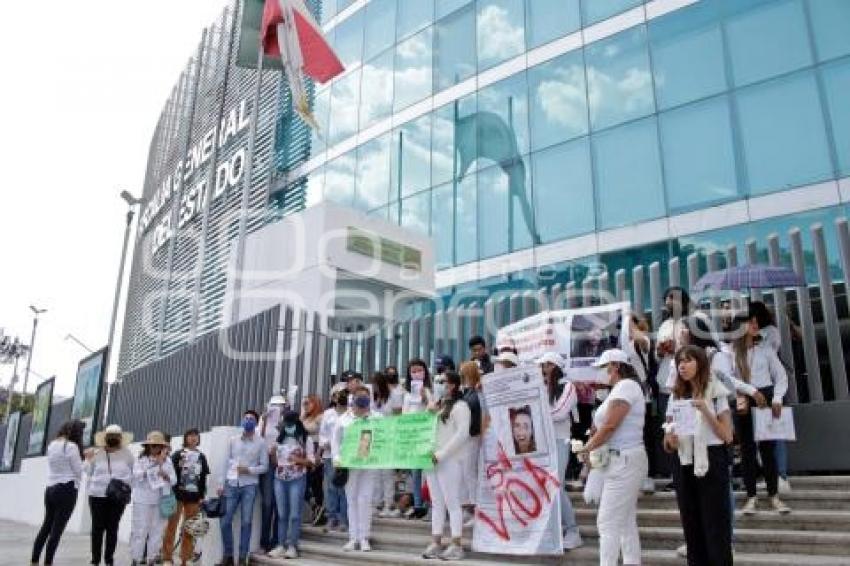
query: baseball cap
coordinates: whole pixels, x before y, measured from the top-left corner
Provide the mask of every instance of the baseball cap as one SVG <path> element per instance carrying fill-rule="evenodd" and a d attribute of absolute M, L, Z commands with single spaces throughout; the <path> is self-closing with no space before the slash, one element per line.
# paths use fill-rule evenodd
<path fill-rule="evenodd" d="M 606 350 L 592 366 L 600 368 L 605 367 L 610 363 L 614 362 L 632 365 L 626 353 L 622 349 L 611 348 L 613 349 Z"/>

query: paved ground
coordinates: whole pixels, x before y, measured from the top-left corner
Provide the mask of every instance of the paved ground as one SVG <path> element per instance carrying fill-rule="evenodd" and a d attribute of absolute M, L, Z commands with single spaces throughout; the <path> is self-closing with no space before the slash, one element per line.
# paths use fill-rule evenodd
<path fill-rule="evenodd" d="M 30 563 L 32 544 L 38 529 L 32 526 L 8 521 L 0 521 L 0 566 L 23 566 Z M 88 565 L 90 558 L 90 547 L 88 535 L 71 534 L 66 532 L 62 538 L 54 562 L 54 566 L 79 566 Z M 115 556 L 116 564 L 130 564 L 127 545 L 119 542 L 118 549 Z"/>

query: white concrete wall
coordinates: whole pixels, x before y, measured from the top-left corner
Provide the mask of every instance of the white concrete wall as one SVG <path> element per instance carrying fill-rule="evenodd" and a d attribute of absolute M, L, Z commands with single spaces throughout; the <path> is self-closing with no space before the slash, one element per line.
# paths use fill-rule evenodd
<path fill-rule="evenodd" d="M 33 539 L 42 521 L 44 512 L 43 500 L 47 474 L 47 457 L 23 459 L 20 473 L 0 474 L 0 518 L 33 525 Z M 208 496 L 214 496 L 224 469 L 226 442 L 229 437 L 240 432 L 236 427 L 215 427 L 210 431 L 202 433 L 201 449 L 207 456 L 212 474 L 208 480 Z M 74 513 L 67 527 L 67 532 L 90 533 L 90 517 L 87 499 L 85 476 Z M 212 519 L 210 533 L 203 539 L 202 552 L 202 565 L 214 565 L 221 557 L 221 540 L 218 520 Z M 125 543 L 129 541 L 130 531 L 131 504 L 124 512 L 119 531 L 119 539 Z M 259 547 L 260 506 L 259 494 L 255 506 L 253 524 L 252 551 Z M 234 522 L 234 550 L 238 553 L 239 529 L 238 512 Z M 173 448 L 177 450 L 182 444 L 182 437 L 175 437 L 172 441 Z M 135 453 L 140 452 L 140 445 L 134 444 L 130 449 Z"/>

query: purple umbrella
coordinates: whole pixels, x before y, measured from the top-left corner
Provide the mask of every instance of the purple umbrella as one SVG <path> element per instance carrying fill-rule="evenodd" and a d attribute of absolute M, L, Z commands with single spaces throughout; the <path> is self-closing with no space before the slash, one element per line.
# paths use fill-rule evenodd
<path fill-rule="evenodd" d="M 729 268 L 708 273 L 699 279 L 693 289 L 697 291 L 716 290 L 731 290 L 764 289 L 806 286 L 805 280 L 790 268 L 784 267 L 755 264 Z"/>

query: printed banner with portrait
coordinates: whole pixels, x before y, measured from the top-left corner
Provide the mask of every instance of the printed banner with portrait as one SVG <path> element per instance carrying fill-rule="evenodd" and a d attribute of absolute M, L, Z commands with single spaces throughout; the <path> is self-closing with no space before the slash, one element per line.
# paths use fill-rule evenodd
<path fill-rule="evenodd" d="M 34 404 L 32 422 L 26 455 L 29 456 L 39 456 L 43 454 L 45 449 L 47 432 L 50 417 L 52 400 L 55 381 L 55 377 L 42 382 L 38 387 L 34 397 Z"/>
<path fill-rule="evenodd" d="M 483 382 L 483 396 L 491 420 L 482 437 L 479 471 L 478 501 L 473 534 L 473 550 L 480 552 L 519 555 L 556 555 L 562 553 L 559 492 L 563 487 L 557 471 L 557 446 L 542 375 L 536 366 L 527 365 L 490 374 Z"/>
<path fill-rule="evenodd" d="M 83 447 L 92 446 L 99 419 L 102 389 L 104 377 L 106 372 L 107 348 L 104 348 L 83 359 L 80 363 L 78 369 L 71 414 L 71 419 L 78 419 L 84 422 L 86 426 L 83 436 Z"/>
<path fill-rule="evenodd" d="M 364 420 L 357 420 L 345 428 L 341 449 L 341 467 L 356 469 L 433 469 L 431 456 L 434 449 L 436 430 L 436 414 L 426 411 L 422 412 Z"/>
<path fill-rule="evenodd" d="M 0 457 L 0 472 L 9 472 L 13 471 L 18 437 L 20 425 L 21 411 L 16 411 L 10 415 L 7 421 L 6 432 L 3 448 L 2 457 Z"/>

